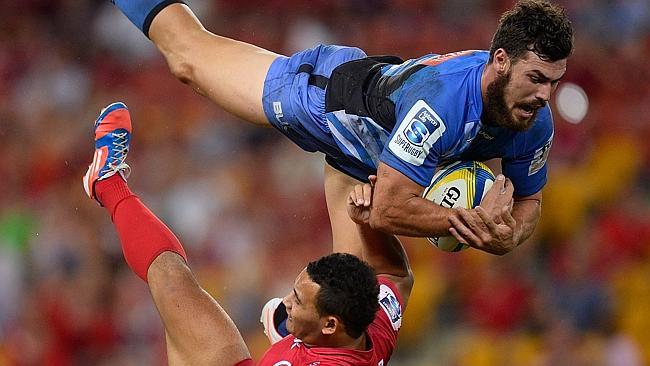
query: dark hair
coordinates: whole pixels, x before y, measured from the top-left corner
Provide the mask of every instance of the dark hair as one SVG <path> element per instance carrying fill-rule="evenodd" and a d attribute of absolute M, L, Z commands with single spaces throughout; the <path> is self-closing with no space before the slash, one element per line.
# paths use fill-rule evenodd
<path fill-rule="evenodd" d="M 379 288 L 374 270 L 366 263 L 362 261 L 354 255 L 341 253 L 334 253 L 307 264 L 307 273 L 312 280 L 319 285 L 320 289 L 316 297 L 316 308 L 320 316 L 333 315 L 339 317 L 344 324 L 347 334 L 354 338 L 360 337 L 374 319 L 376 313 L 379 307 L 378 300 Z"/>
<path fill-rule="evenodd" d="M 573 31 L 571 23 L 567 16 L 564 8 L 542 0 L 524 0 L 518 2 L 514 8 L 504 13 L 500 19 L 498 28 L 494 35 L 491 46 L 489 62 L 491 63 L 497 49 L 503 48 L 514 62 L 521 58 L 527 51 L 533 51 L 541 60 L 553 62 L 567 58 L 573 50 Z"/>

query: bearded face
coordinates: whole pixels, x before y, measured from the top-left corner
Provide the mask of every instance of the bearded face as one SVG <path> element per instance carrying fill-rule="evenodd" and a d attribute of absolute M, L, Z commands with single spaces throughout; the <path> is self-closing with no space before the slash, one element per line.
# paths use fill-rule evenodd
<path fill-rule="evenodd" d="M 509 58 L 504 50 L 498 50 L 495 64 L 490 64 L 497 72 L 495 79 L 487 85 L 485 95 L 482 119 L 488 125 L 500 126 L 517 131 L 525 131 L 533 125 L 539 109 L 545 106 L 566 70 L 566 60 L 560 60 L 552 62 L 540 59 L 538 55 L 529 51 L 521 57 L 515 60 Z"/>
<path fill-rule="evenodd" d="M 544 107 L 546 103 L 545 101 L 536 99 L 529 101 L 514 102 L 510 107 L 506 97 L 511 87 L 512 71 L 500 76 L 488 85 L 486 95 L 486 104 L 484 108 L 482 119 L 489 125 L 494 125 L 503 127 L 518 131 L 524 131 L 530 128 L 537 115 L 539 108 Z"/>

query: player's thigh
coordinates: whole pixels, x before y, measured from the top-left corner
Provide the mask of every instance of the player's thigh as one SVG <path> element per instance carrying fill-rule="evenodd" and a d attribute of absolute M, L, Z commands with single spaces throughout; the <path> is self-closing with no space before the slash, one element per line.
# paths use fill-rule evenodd
<path fill-rule="evenodd" d="M 349 253 L 361 257 L 361 251 L 362 245 L 360 236 L 356 224 L 350 218 L 347 212 L 347 199 L 354 186 L 361 183 L 361 182 L 333 168 L 329 165 L 325 163 L 325 192 L 327 205 L 332 228 L 333 248 L 333 252 L 340 252 Z"/>
<path fill-rule="evenodd" d="M 268 125 L 262 105 L 262 97 L 266 75 L 271 63 L 280 55 L 250 44 L 213 34 L 205 29 L 196 18 L 188 7 L 182 4 L 172 4 L 164 9 L 155 17 L 150 30 L 151 39 L 165 56 L 172 72 L 184 82 L 188 83 L 199 93 L 206 96 L 225 110 L 245 120 L 259 124 Z"/>
<path fill-rule="evenodd" d="M 265 81 L 270 66 L 279 55 L 253 45 L 211 34 L 204 34 L 200 41 L 205 45 L 197 48 L 196 60 L 198 64 L 194 71 L 200 92 L 207 96 L 225 110 L 245 120 L 263 125 L 270 125 L 264 112 L 262 101 Z"/>
<path fill-rule="evenodd" d="M 161 254 L 150 265 L 147 277 L 151 295 L 165 327 L 169 365 L 232 365 L 250 356 L 248 349 L 233 321 L 215 299 L 199 286 L 189 268 L 180 256 L 169 251 Z"/>
<path fill-rule="evenodd" d="M 234 333 L 232 329 L 224 328 L 220 328 L 225 331 L 222 337 L 224 344 L 217 344 L 215 348 L 196 350 L 191 351 L 179 349 L 177 344 L 174 343 L 167 333 L 166 336 L 168 365 L 172 366 L 197 365 L 204 365 L 208 366 L 217 365 L 234 365 L 247 364 L 241 361 L 250 359 L 250 353 L 238 332 Z M 215 328 L 220 324 L 214 324 Z"/>

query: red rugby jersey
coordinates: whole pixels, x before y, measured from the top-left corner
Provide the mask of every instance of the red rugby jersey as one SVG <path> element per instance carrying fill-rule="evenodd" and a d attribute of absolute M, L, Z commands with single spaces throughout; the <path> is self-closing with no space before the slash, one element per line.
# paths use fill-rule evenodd
<path fill-rule="evenodd" d="M 257 366 L 383 366 L 387 364 L 395 346 L 403 312 L 401 296 L 392 282 L 384 277 L 377 277 L 380 288 L 380 293 L 378 299 L 380 306 L 373 321 L 368 328 L 367 333 L 372 343 L 371 349 L 364 351 L 327 347 L 307 346 L 291 334 L 272 346 L 265 354 Z"/>

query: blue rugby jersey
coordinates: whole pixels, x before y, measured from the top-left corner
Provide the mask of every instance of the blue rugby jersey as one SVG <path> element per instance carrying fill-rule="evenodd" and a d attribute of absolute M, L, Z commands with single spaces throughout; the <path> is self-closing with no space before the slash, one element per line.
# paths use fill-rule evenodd
<path fill-rule="evenodd" d="M 481 92 L 481 76 L 490 55 L 485 51 L 463 51 L 445 55 L 428 55 L 395 65 L 384 65 L 364 81 L 362 102 L 346 101 L 346 95 L 338 96 L 340 106 L 330 103 L 326 112 L 327 123 L 332 136 L 341 151 L 349 159 L 340 159 L 335 162 L 341 170 L 359 174 L 359 165 L 370 172 L 375 171 L 380 160 L 404 174 L 420 185 L 427 187 L 438 166 L 459 160 L 474 160 L 483 161 L 495 158 L 502 158 L 503 173 L 513 181 L 516 196 L 526 196 L 539 192 L 546 182 L 547 176 L 546 160 L 553 139 L 553 123 L 549 105 L 540 109 L 532 127 L 524 132 L 516 132 L 506 128 L 483 125 L 480 119 L 483 107 Z M 336 68 L 328 88 L 336 82 Z"/>

